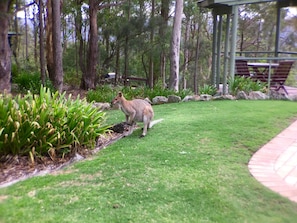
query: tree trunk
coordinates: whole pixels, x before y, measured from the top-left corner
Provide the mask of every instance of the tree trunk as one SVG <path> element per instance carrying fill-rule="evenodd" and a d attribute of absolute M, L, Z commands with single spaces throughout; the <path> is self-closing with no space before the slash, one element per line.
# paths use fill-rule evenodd
<path fill-rule="evenodd" d="M 168 24 L 168 20 L 169 16 L 168 17 L 169 11 L 169 1 L 167 0 L 162 0 L 161 3 L 161 16 L 162 20 L 161 21 L 161 25 L 159 31 L 160 38 L 161 40 L 165 40 L 165 35 Z M 165 48 L 166 43 L 164 41 L 161 46 L 160 63 L 160 75 L 162 79 L 162 83 L 164 88 L 166 87 L 166 46 Z"/>
<path fill-rule="evenodd" d="M 49 76 L 49 78 L 53 84 L 54 82 L 54 64 L 53 51 L 52 24 L 52 0 L 47 0 L 47 5 L 46 30 L 46 58 L 47 68 Z"/>
<path fill-rule="evenodd" d="M 38 4 L 39 14 L 39 46 L 40 52 L 39 50 L 40 58 L 40 64 L 41 80 L 43 85 L 44 85 L 46 80 L 45 64 L 45 60 L 44 43 L 44 27 L 43 16 L 44 10 L 43 1 L 41 0 L 39 0 L 39 6 Z"/>
<path fill-rule="evenodd" d="M 150 90 L 151 89 L 153 89 L 154 83 L 154 66 L 153 53 L 152 51 L 154 50 L 152 47 L 149 56 L 149 79 L 148 81 Z M 152 26 L 150 33 L 150 40 L 151 46 L 153 46 L 154 36 L 154 26 Z M 155 0 L 152 0 L 152 5 L 151 16 L 151 20 L 155 19 L 154 18 L 155 10 Z"/>
<path fill-rule="evenodd" d="M 128 32 L 125 38 L 124 53 L 124 84 L 126 87 L 127 83 L 127 78 L 129 74 L 129 68 L 128 70 L 129 64 L 129 52 L 128 48 L 129 42 L 129 34 Z M 130 21 L 130 5 L 131 1 L 130 0 L 128 1 L 129 7 L 127 9 L 127 20 Z"/>
<path fill-rule="evenodd" d="M 185 25 L 186 27 L 184 39 L 184 55 L 183 78 L 183 89 L 186 89 L 187 87 L 187 75 L 188 71 L 189 55 L 189 48 L 188 44 L 190 41 L 190 17 L 186 17 L 186 23 Z"/>
<path fill-rule="evenodd" d="M 60 92 L 62 92 L 63 86 L 63 72 L 62 53 L 63 53 L 61 39 L 61 18 L 60 1 L 54 0 L 52 2 L 52 9 L 53 21 L 52 19 L 53 25 L 53 48 L 54 68 L 54 80 L 53 84 L 56 89 Z"/>
<path fill-rule="evenodd" d="M 1 0 L 0 3 L 0 56 L 0 93 L 6 92 L 9 93 L 11 92 L 11 51 L 8 40 L 9 18 L 10 14 L 10 7 L 12 3 L 12 1 L 8 0 Z"/>
<path fill-rule="evenodd" d="M 170 64 L 170 76 L 169 87 L 174 90 L 177 91 L 179 90 L 179 67 L 180 49 L 181 29 L 182 16 L 183 8 L 183 0 L 176 0 L 175 10 L 175 14 L 173 28 L 171 43 Z"/>
<path fill-rule="evenodd" d="M 16 35 L 13 41 L 11 42 L 13 42 L 11 48 L 13 56 L 14 57 L 17 69 L 21 68 L 20 67 L 19 60 L 18 62 L 19 45 L 19 27 L 17 13 L 15 14 L 14 23 L 14 27 Z M 15 2 L 16 11 L 18 10 L 19 6 L 19 1 L 17 0 Z"/>
<path fill-rule="evenodd" d="M 98 51 L 98 38 L 97 17 L 97 1 L 95 0 L 89 0 L 89 6 L 90 26 L 89 43 L 89 47 L 87 61 L 87 69 L 86 73 L 83 73 L 81 83 L 81 88 L 86 90 L 91 89 L 95 89 L 95 82 L 97 70 L 96 65 L 97 67 Z"/>
<path fill-rule="evenodd" d="M 75 20 L 76 37 L 79 43 L 78 51 L 79 63 L 80 70 L 81 70 L 83 74 L 86 73 L 85 55 L 84 48 L 84 42 L 82 36 L 82 23 L 83 25 L 82 19 L 82 15 L 81 8 L 82 2 L 81 0 L 77 0 L 77 14 Z"/>

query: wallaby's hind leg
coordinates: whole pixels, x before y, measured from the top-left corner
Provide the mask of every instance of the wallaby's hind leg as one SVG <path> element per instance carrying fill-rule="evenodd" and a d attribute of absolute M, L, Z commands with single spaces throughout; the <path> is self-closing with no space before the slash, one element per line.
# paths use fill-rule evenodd
<path fill-rule="evenodd" d="M 149 118 L 146 116 L 144 116 L 143 119 L 143 123 L 144 123 L 142 135 L 139 137 L 144 137 L 147 133 L 148 127 L 149 129 L 150 118 Z"/>

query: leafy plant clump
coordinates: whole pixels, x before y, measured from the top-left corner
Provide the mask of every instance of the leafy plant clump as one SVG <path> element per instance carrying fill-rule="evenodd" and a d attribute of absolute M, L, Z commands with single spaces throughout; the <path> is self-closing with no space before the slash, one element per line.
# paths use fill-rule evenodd
<path fill-rule="evenodd" d="M 124 92 L 123 93 L 127 99 L 140 98 L 149 98 L 151 101 L 154 97 L 159 96 L 163 96 L 167 97 L 170 95 L 175 95 L 179 96 L 183 99 L 186 95 L 190 95 L 194 93 L 187 89 L 176 92 L 174 90 L 161 87 L 162 86 L 156 86 L 152 89 L 145 87 L 129 88 L 131 87 L 116 87 L 116 88 L 108 85 L 104 85 L 99 87 L 95 90 L 88 91 L 87 96 L 87 101 L 92 102 L 90 101 L 103 102 L 110 102 L 114 98 L 118 91 Z"/>
<path fill-rule="evenodd" d="M 30 73 L 26 72 L 22 71 L 24 72 L 19 73 L 14 77 L 13 78 L 13 82 L 17 84 L 18 85 L 18 89 L 21 93 L 25 93 L 28 91 L 32 92 L 33 94 L 37 94 L 39 93 L 40 85 L 42 84 L 39 73 Z M 49 79 L 47 78 L 44 85 L 45 87 L 50 89 L 52 92 L 54 89 L 54 87 Z"/>
<path fill-rule="evenodd" d="M 41 87 L 39 95 L 33 94 L 29 91 L 24 97 L 18 96 L 14 98 L 4 95 L 0 96 L 0 156 L 9 154 L 14 155 L 20 155 L 41 156 L 48 155 L 52 158 L 58 157 L 62 157 L 66 154 L 72 152 L 79 145 L 93 146 L 96 138 L 102 134 L 106 133 L 108 126 L 104 124 L 105 120 L 105 113 L 99 111 L 90 104 L 85 101 L 78 98 L 74 100 L 65 97 L 65 93 L 61 95 L 57 92 L 53 93 L 45 87 Z"/>
<path fill-rule="evenodd" d="M 258 91 L 265 92 L 267 89 L 267 84 L 260 81 L 259 80 L 255 81 L 249 78 L 247 78 L 240 76 L 235 76 L 234 79 L 229 79 L 229 90 L 232 95 L 237 95 L 238 92 L 241 91 L 248 93 L 252 91 Z"/>
<path fill-rule="evenodd" d="M 200 87 L 199 92 L 201 94 L 206 94 L 214 96 L 217 92 L 217 90 L 215 86 L 214 85 L 210 85 L 204 84 L 203 87 Z"/>

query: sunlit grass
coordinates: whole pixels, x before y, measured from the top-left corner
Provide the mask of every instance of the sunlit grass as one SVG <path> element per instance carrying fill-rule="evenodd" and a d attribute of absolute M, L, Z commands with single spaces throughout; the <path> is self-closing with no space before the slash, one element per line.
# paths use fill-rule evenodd
<path fill-rule="evenodd" d="M 41 177 L 35 177 L 0 190 L 0 222 L 229 222 L 294 222 L 297 217 L 297 205 L 264 187 L 251 176 L 247 168 L 247 164 L 253 153 L 297 118 L 297 103 L 285 101 L 214 101 L 212 102 L 194 102 L 154 106 L 156 120 L 163 117 L 164 121 L 151 128 L 146 137 L 139 139 L 140 129 L 135 130 L 133 134 L 118 141 L 100 152 L 94 157 L 75 164 L 57 173 Z M 124 115 L 119 111 L 110 111 L 108 123 L 117 123 L 124 120 Z"/>

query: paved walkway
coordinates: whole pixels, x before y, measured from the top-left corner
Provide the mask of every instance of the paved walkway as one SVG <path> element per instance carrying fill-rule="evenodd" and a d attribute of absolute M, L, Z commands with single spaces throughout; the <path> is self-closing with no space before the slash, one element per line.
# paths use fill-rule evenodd
<path fill-rule="evenodd" d="M 297 121 L 296 121 L 256 152 L 251 159 L 248 166 L 251 173 L 257 180 L 267 187 L 283 196 L 287 197 L 292 201 L 297 202 Z"/>

